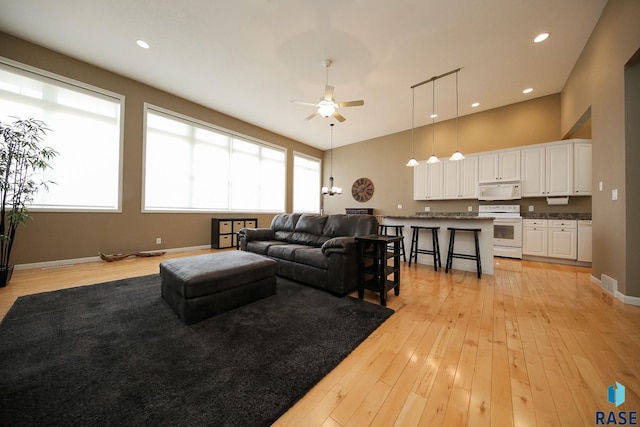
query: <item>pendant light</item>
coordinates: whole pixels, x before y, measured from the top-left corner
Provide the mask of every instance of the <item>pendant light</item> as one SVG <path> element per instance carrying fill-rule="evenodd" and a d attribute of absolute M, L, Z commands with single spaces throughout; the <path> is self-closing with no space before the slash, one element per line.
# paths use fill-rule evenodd
<path fill-rule="evenodd" d="M 439 163 L 440 161 L 437 156 L 435 156 L 434 148 L 435 144 L 435 119 L 436 115 L 435 110 L 435 77 L 432 81 L 433 90 L 432 91 L 432 116 L 431 114 L 432 122 L 432 154 L 426 162 L 430 164 Z"/>
<path fill-rule="evenodd" d="M 456 161 L 462 160 L 466 157 L 459 151 L 458 144 L 459 135 L 458 124 L 459 115 L 458 106 L 459 99 L 458 94 L 458 71 L 455 72 L 456 80 L 456 150 L 451 156 L 449 160 Z"/>
<path fill-rule="evenodd" d="M 329 187 L 322 187 L 321 191 L 323 195 L 330 195 L 328 196 L 338 195 L 342 194 L 342 188 L 334 186 L 334 180 L 332 172 L 332 161 L 333 147 L 332 149 L 333 141 L 333 128 L 334 124 L 332 122 L 330 125 L 330 170 Z"/>
<path fill-rule="evenodd" d="M 406 165 L 406 166 L 413 167 L 417 166 L 418 164 L 417 160 L 415 159 L 414 152 L 414 127 L 415 105 L 415 89 L 416 88 L 412 87 L 412 117 L 411 138 L 412 150 L 412 154 L 411 158 Z"/>

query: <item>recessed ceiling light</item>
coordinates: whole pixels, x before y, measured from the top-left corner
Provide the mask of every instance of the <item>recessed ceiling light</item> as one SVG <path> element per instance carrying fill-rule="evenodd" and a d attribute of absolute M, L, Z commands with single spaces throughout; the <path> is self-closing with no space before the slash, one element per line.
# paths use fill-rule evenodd
<path fill-rule="evenodd" d="M 145 41 L 140 39 L 139 38 L 136 42 L 138 46 L 145 49 L 149 49 L 150 45 Z"/>
<path fill-rule="evenodd" d="M 479 102 L 475 102 L 471 104 L 471 108 L 472 107 L 474 108 L 479 106 L 480 104 Z"/>
<path fill-rule="evenodd" d="M 532 88 L 528 88 L 523 90 L 523 94 L 528 94 L 532 92 L 533 92 L 534 89 Z"/>
<path fill-rule="evenodd" d="M 434 113 L 434 114 L 431 115 L 430 118 L 436 118 L 438 115 Z"/>
<path fill-rule="evenodd" d="M 535 43 L 539 43 L 545 40 L 549 37 L 549 33 L 542 33 L 535 37 L 534 41 Z"/>

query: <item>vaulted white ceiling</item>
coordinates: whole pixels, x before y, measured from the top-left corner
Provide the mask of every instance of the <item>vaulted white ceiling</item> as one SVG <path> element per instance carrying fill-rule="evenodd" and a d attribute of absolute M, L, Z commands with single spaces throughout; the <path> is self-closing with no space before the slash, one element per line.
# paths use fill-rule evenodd
<path fill-rule="evenodd" d="M 412 120 L 412 85 L 459 67 L 459 113 L 464 115 L 560 92 L 604 7 L 607 0 L 180 0 L 116 0 L 100 1 L 78 0 L 0 0 L 0 30 L 153 86 L 285 136 L 322 149 L 329 148 L 329 123 L 334 122 L 334 147 L 410 129 Z M 337 102 L 364 99 L 364 106 L 339 109 L 347 120 L 341 123 L 320 117 L 304 121 L 315 109 L 290 103 L 291 99 L 316 102 L 324 95 L 326 59 L 334 60 L 328 75 Z M 435 108 L 439 121 L 456 116 L 455 74 L 435 82 Z M 432 84 L 415 88 L 415 126 L 431 123 Z M 552 34 L 546 42 L 535 44 L 532 39 L 542 31 Z M 136 39 L 144 39 L 152 46 L 145 51 L 136 45 Z M 535 91 L 527 95 L 521 92 L 529 86 Z M 480 106 L 472 109 L 471 102 L 480 102 Z"/>

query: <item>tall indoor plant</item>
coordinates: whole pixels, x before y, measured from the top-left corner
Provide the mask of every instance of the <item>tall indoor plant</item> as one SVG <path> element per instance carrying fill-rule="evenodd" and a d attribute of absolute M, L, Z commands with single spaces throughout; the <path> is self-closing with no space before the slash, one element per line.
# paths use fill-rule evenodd
<path fill-rule="evenodd" d="M 51 147 L 40 147 L 47 130 L 44 122 L 34 119 L 25 120 L 17 120 L 10 124 L 0 123 L 0 287 L 5 286 L 11 277 L 13 266 L 9 264 L 12 247 L 15 241 L 16 231 L 19 225 L 25 223 L 30 217 L 27 207 L 41 187 L 46 189 L 50 182 L 42 179 L 41 174 L 50 166 L 49 161 L 58 154 Z"/>

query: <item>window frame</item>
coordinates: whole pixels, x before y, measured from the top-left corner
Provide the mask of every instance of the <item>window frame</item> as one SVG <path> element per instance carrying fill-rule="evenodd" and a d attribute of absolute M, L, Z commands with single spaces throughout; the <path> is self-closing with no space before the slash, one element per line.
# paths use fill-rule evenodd
<path fill-rule="evenodd" d="M 320 214 L 322 210 L 321 188 L 322 182 L 322 170 L 323 162 L 322 158 L 320 158 L 304 153 L 298 151 L 294 151 L 293 156 L 293 163 L 292 198 L 292 208 L 294 212 L 316 214 Z M 295 161 L 296 157 L 304 158 L 308 160 L 317 161 L 319 165 L 318 185 L 317 189 L 318 205 L 318 211 L 296 210 L 295 207 L 295 171 L 296 173 L 295 165 Z"/>
<path fill-rule="evenodd" d="M 286 212 L 287 200 L 286 188 L 287 184 L 288 149 L 282 146 L 252 137 L 214 124 L 197 118 L 193 117 L 147 102 L 143 104 L 143 137 L 141 178 L 142 182 L 141 193 L 141 213 L 149 214 L 160 213 L 185 213 L 189 214 L 200 213 L 224 213 L 228 214 L 243 213 L 277 214 Z M 240 140 L 283 152 L 283 186 L 281 190 L 284 196 L 282 210 L 233 209 L 200 209 L 196 208 L 188 209 L 147 209 L 145 205 L 146 188 L 147 150 L 147 113 L 150 111 L 172 117 L 185 123 L 203 127 L 215 132 L 221 133 Z"/>
<path fill-rule="evenodd" d="M 78 213 L 122 213 L 123 209 L 122 203 L 123 199 L 124 139 L 125 105 L 125 96 L 121 94 L 96 86 L 35 67 L 15 61 L 0 55 L 0 66 L 12 69 L 12 71 L 25 77 L 43 81 L 45 83 L 58 85 L 63 88 L 70 90 L 77 91 L 86 95 L 94 95 L 99 98 L 112 100 L 119 106 L 118 131 L 118 145 L 117 200 L 115 208 L 82 207 L 47 207 L 35 205 L 26 206 L 30 211 L 35 212 Z"/>

